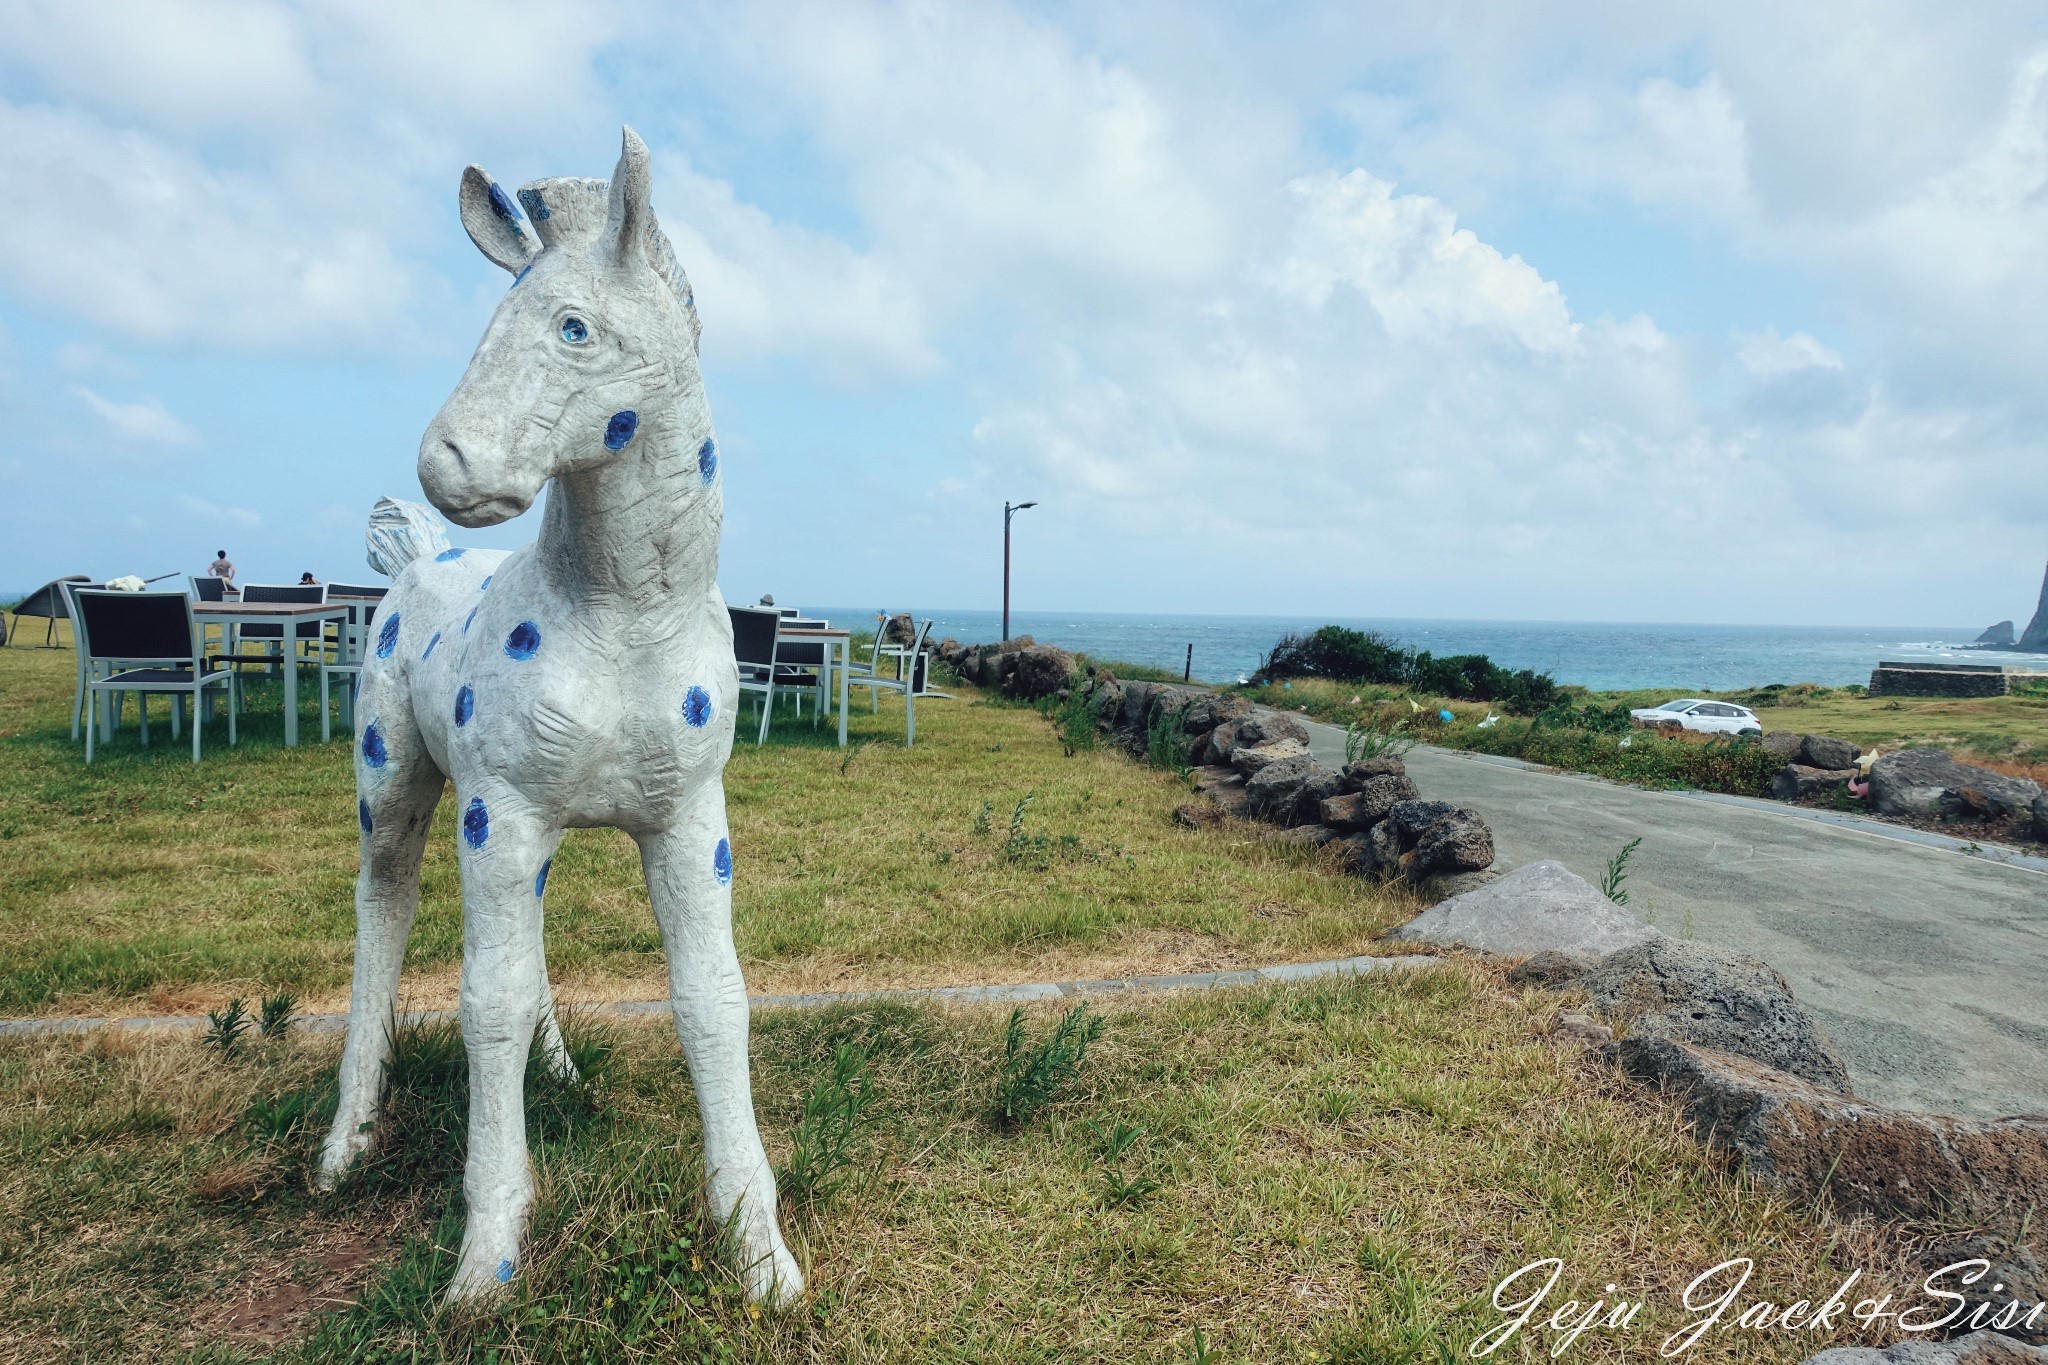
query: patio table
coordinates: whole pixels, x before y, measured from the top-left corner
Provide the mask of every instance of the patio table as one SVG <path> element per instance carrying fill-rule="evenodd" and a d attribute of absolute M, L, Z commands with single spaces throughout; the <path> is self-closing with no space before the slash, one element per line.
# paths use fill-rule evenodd
<path fill-rule="evenodd" d="M 848 714 L 847 701 L 851 632 L 843 629 L 806 627 L 778 627 L 778 639 L 821 643 L 824 647 L 824 668 L 829 673 L 836 670 L 838 682 L 838 745 L 844 748 L 848 742 Z"/>
<path fill-rule="evenodd" d="M 309 621 L 345 623 L 351 606 L 347 601 L 331 603 L 251 603 L 250 602 L 193 603 L 193 616 L 198 621 L 216 623 L 235 629 L 252 624 L 276 625 L 282 627 L 281 654 L 285 678 L 285 744 L 291 748 L 298 744 L 298 702 L 297 675 L 299 662 L 295 626 Z"/>

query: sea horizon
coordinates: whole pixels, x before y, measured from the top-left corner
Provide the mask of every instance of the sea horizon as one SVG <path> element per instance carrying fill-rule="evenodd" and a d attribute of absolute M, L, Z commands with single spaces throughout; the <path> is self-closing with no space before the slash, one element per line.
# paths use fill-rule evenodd
<path fill-rule="evenodd" d="M 1194 646 L 1190 676 L 1197 681 L 1230 683 L 1253 672 L 1280 637 L 1329 625 L 1381 632 L 1412 649 L 1426 649 L 1437 655 L 1484 654 L 1503 667 L 1550 673 L 1557 681 L 1605 691 L 1656 688 L 1726 691 L 1780 684 L 1813 683 L 1832 686 L 1866 682 L 1880 660 L 1996 664 L 2048 669 L 2048 655 L 1970 648 L 1983 626 L 1928 625 L 1846 626 L 1725 623 L 1551 621 L 1188 613 L 1148 613 L 1034 609 L 1011 611 L 1011 633 L 1093 656 L 1181 672 L 1188 664 L 1188 644 Z M 1002 634 L 999 611 L 935 608 L 911 614 L 919 621 L 930 615 L 934 641 L 951 636 L 967 644 L 994 641 Z M 843 625 L 864 629 L 883 607 L 832 607 L 806 609 Z"/>

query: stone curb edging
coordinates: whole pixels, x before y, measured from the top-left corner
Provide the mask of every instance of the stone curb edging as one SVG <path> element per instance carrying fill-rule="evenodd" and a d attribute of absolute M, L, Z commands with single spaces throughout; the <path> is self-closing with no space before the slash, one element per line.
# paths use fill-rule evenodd
<path fill-rule="evenodd" d="M 1444 965 L 1447 959 L 1425 955 L 1370 956 L 1222 971 L 1072 981 L 749 996 L 753 1009 L 798 1009 L 881 1000 L 927 1000 L 951 1004 L 1015 1003 L 1127 992 L 1212 989 L 1267 983 L 1283 983 L 1338 976 L 1355 976 Z M 100 1029 L 194 1029 L 206 1025 L 205 1016 L 143 1016 L 131 1017 L 25 1018 L 0 1019 L 0 1037 L 78 1034 Z M 668 1000 L 597 1003 L 564 1007 L 570 1011 L 626 1018 L 664 1014 L 673 1008 Z M 347 1014 L 320 1014 L 298 1017 L 295 1025 L 306 1032 L 328 1033 L 346 1030 Z M 457 1011 L 435 1010 L 406 1013 L 407 1023 L 457 1019 Z"/>

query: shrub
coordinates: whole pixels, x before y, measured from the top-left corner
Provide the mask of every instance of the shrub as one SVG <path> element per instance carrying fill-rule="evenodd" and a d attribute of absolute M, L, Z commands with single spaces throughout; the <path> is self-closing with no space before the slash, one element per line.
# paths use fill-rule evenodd
<path fill-rule="evenodd" d="M 1768 795 L 1770 784 L 1782 763 L 1753 738 L 1662 733 L 1639 729 L 1619 733 L 1578 724 L 1555 723 L 1559 716 L 1548 712 L 1534 720 L 1509 721 L 1488 729 L 1464 725 L 1444 727 L 1431 742 L 1476 752 L 1497 754 L 1551 767 L 1589 773 L 1636 785 L 1676 787 L 1760 797 Z"/>
<path fill-rule="evenodd" d="M 1397 685 L 1441 697 L 1496 703 L 1513 715 L 1533 715 L 1557 702 L 1562 692 L 1552 676 L 1530 670 L 1505 670 L 1483 655 L 1434 656 L 1428 651 L 1410 651 L 1382 634 L 1328 625 L 1306 635 L 1285 635 L 1268 655 L 1252 681 L 1268 682 L 1285 677 L 1313 677 L 1353 683 Z"/>
<path fill-rule="evenodd" d="M 776 1173 L 780 1196 L 795 1208 L 818 1208 L 827 1202 L 854 1172 L 859 1138 L 880 1119 L 878 1099 L 867 1077 L 865 1055 L 856 1047 L 843 1043 L 835 1049 L 831 1072 L 804 1094 L 800 1116 L 791 1130 L 792 1153 L 788 1164 Z"/>

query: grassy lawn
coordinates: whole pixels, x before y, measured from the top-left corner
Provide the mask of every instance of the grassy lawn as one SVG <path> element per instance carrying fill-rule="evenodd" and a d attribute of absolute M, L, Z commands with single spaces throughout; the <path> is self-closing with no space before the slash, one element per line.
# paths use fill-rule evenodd
<path fill-rule="evenodd" d="M 783 1164 L 802 1095 L 829 1073 L 837 1046 L 860 1049 L 882 1116 L 854 1147 L 860 1183 L 785 1220 L 813 1293 L 800 1310 L 756 1320 L 742 1305 L 702 1221 L 694 1099 L 667 1026 L 570 1026 L 589 1083 L 529 1085 L 540 1199 L 530 1261 L 503 1311 L 454 1315 L 433 1307 L 459 1239 L 460 1043 L 433 1025 L 404 1036 L 391 1103 L 394 1139 L 358 1180 L 325 1200 L 306 1194 L 305 1174 L 331 1095 L 334 1039 L 286 1037 L 223 1059 L 189 1035 L 0 1040 L 0 1359 L 365 1361 L 1316 1361 L 1439 1365 L 1499 1321 L 1487 1299 L 1498 1277 L 1547 1255 L 1566 1262 L 1555 1297 L 1648 1299 L 1635 1329 L 1581 1337 L 1572 1360 L 1644 1360 L 1687 1319 L 1675 1297 L 1696 1274 L 1732 1255 L 1755 1257 L 1755 1296 L 1820 1301 L 1852 1265 L 1873 1266 L 1862 1240 L 1723 1176 L 1662 1098 L 1625 1088 L 1574 1048 L 1535 1036 L 1550 1001 L 1511 993 L 1490 973 L 1456 965 L 1424 974 L 1104 1002 L 1108 1026 L 1071 1090 L 1012 1132 L 991 1119 L 1004 1015 L 893 1004 L 756 1015 L 757 1101 L 773 1161 Z M 1853 1337 L 1716 1331 L 1685 1359 L 1787 1363 Z M 1493 1359 L 1547 1360 L 1550 1339 L 1522 1336 Z M 1115 1125 L 1143 1130 L 1114 1163 L 1102 1154 Z"/>
<path fill-rule="evenodd" d="M 1395 689 L 1308 678 L 1244 690 L 1260 702 L 1338 724 L 1396 719 L 1423 742 L 1524 757 L 1534 761 L 1654 785 L 1670 783 L 1762 795 L 1777 764 L 1714 761 L 1700 751 L 1699 736 L 1664 740 L 1642 731 L 1629 736 L 1631 753 L 1617 750 L 1619 735 L 1596 736 L 1570 730 L 1554 731 L 1530 743 L 1528 722 L 1506 717 L 1484 732 L 1475 726 L 1497 709 L 1483 703 L 1416 697 L 1419 712 L 1409 706 L 1410 697 Z M 1963 760 L 2048 783 L 2048 694 L 1971 699 L 1865 697 L 1856 691 L 1800 685 L 1783 689 L 1715 693 L 1678 688 L 1604 692 L 1571 689 L 1573 707 L 1643 707 L 1681 696 L 1718 697 L 1753 708 L 1766 729 L 1825 734 L 1850 740 L 1867 749 L 1893 750 L 1924 745 L 1948 749 Z M 1440 726 L 1434 713 L 1448 708 L 1456 720 Z"/>
<path fill-rule="evenodd" d="M 917 748 L 903 749 L 900 712 L 854 710 L 852 747 L 837 749 L 830 728 L 782 717 L 767 747 L 739 744 L 727 772 L 738 940 L 750 988 L 769 992 L 1098 976 L 1306 960 L 1370 950 L 1371 936 L 1414 912 L 1402 894 L 1324 872 L 1310 855 L 1263 844 L 1254 826 L 1195 832 L 1171 824 L 1171 809 L 1188 795 L 1176 779 L 1105 751 L 1067 757 L 1042 716 L 964 693 L 920 706 Z M 299 749 L 283 748 L 278 692 L 257 690 L 234 750 L 209 726 L 203 763 L 169 741 L 161 702 L 146 750 L 131 723 L 88 769 L 67 733 L 73 662 L 69 652 L 0 652 L 0 1014 L 187 1011 L 287 987 L 312 1008 L 345 1008 L 352 941 L 357 832 L 348 744 L 321 744 L 309 699 Z M 635 847 L 621 833 L 573 830 L 558 853 L 548 889 L 550 968 L 566 999 L 659 998 L 667 982 Z M 425 863 L 422 906 L 408 956 L 408 997 L 420 1005 L 452 1003 L 461 949 L 452 803 L 444 800 Z"/>

